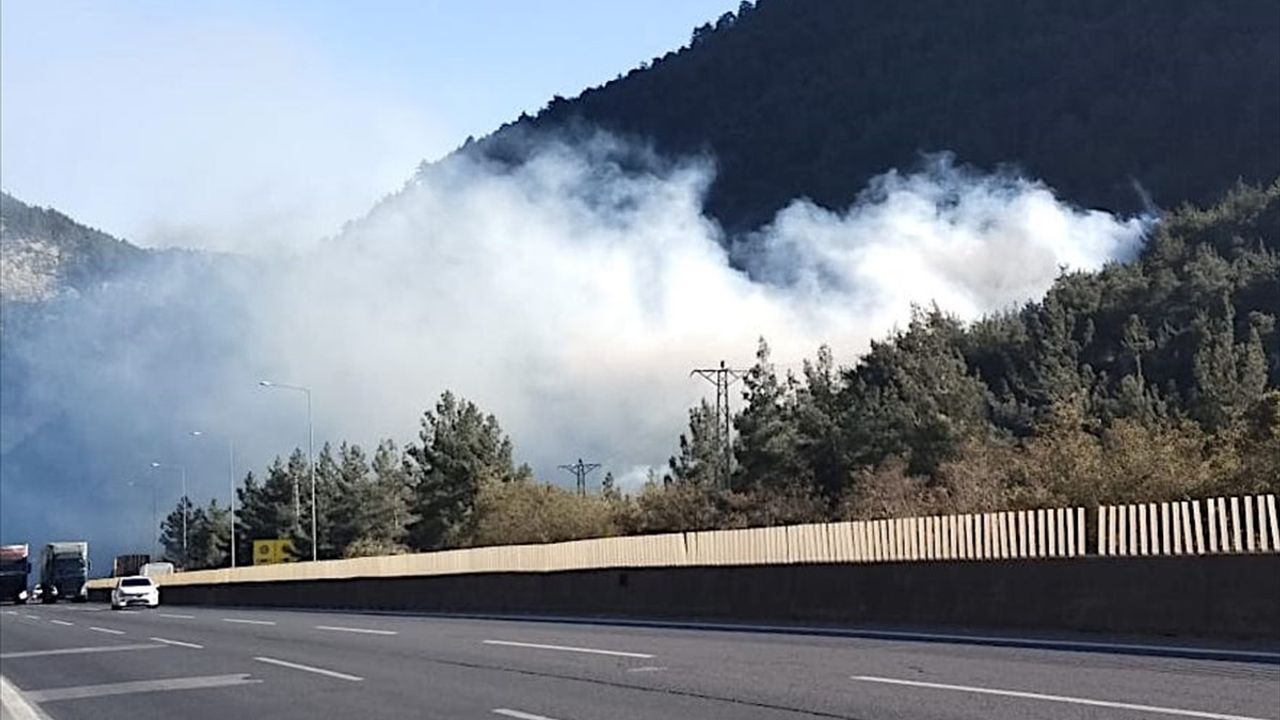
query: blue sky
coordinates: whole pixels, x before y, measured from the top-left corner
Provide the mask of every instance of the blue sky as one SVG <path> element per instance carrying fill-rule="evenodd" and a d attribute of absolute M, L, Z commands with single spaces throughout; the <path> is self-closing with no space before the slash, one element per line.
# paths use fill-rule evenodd
<path fill-rule="evenodd" d="M 55 206 L 81 220 L 145 245 L 180 245 L 225 249 L 290 250 L 334 231 L 403 183 L 419 160 L 438 158 L 470 135 L 483 135 L 523 111 L 534 112 L 554 94 L 572 96 L 686 42 L 693 27 L 737 6 L 736 0 L 660 0 L 628 3 L 585 0 L 416 0 L 375 0 L 371 2 L 64 2 L 44 0 L 5 0 L 0 26 L 0 185 L 27 202 Z"/>

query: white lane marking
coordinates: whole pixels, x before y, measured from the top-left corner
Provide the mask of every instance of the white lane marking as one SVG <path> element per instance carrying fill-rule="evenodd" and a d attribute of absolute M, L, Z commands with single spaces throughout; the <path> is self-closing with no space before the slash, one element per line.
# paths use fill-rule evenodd
<path fill-rule="evenodd" d="M 201 689 L 259 683 L 260 679 L 252 679 L 248 673 L 223 675 L 186 677 L 57 688 L 45 690 L 31 691 L 25 694 L 34 702 L 48 702 L 150 692 Z"/>
<path fill-rule="evenodd" d="M 351 627 L 335 626 L 313 626 L 317 629 L 322 630 L 355 633 L 379 635 L 397 635 L 398 631 L 383 630 Z"/>
<path fill-rule="evenodd" d="M 11 615 L 18 615 L 19 613 L 15 610 L 8 610 L 3 612 L 6 614 Z"/>
<path fill-rule="evenodd" d="M 277 624 L 273 621 L 266 621 L 247 619 L 223 618 L 221 620 L 224 622 L 241 624 L 262 625 L 273 626 Z"/>
<path fill-rule="evenodd" d="M 123 644 L 121 645 L 113 645 L 65 648 L 33 651 L 23 651 L 0 653 L 0 659 L 8 659 L 89 653 L 126 651 L 161 648 L 163 645 L 153 644 Z"/>
<path fill-rule="evenodd" d="M 55 619 L 50 620 L 51 623 L 63 626 L 72 626 L 75 624 L 72 622 Z"/>
<path fill-rule="evenodd" d="M 870 676 L 852 676 L 852 679 L 869 682 L 965 692 L 1099 707 L 1217 720 L 1267 720 L 1263 718 L 1247 716 L 1145 705 L 1039 693 L 927 682 Z"/>
<path fill-rule="evenodd" d="M 254 660 L 261 662 L 308 672 L 350 681 L 363 681 L 362 677 L 316 667 L 291 662 L 267 657 L 254 657 Z"/>
<path fill-rule="evenodd" d="M 37 620 L 41 617 L 37 615 L 27 614 L 22 615 L 26 618 L 31 619 L 33 619 Z"/>
<path fill-rule="evenodd" d="M 511 709 L 503 708 L 496 708 L 491 711 L 495 714 L 520 720 L 557 720 L 547 716 L 539 715 Z"/>
<path fill-rule="evenodd" d="M 122 635 L 126 633 L 123 631 L 107 628 L 96 626 L 90 626 L 89 629 L 95 631 L 104 633 L 118 635 Z"/>
<path fill-rule="evenodd" d="M 197 649 L 203 649 L 204 646 L 198 644 L 174 640 L 167 639 L 159 637 L 150 637 L 149 639 L 153 641 L 169 645 Z"/>
<path fill-rule="evenodd" d="M 2 675 L 0 675 L 0 714 L 5 718 L 11 718 L 15 720 L 50 720 L 49 716 L 32 703 L 28 701 L 18 689 Z"/>
<path fill-rule="evenodd" d="M 812 626 L 648 620 L 606 619 L 573 616 L 477 613 L 409 612 L 414 617 L 435 617 L 449 619 L 473 619 L 507 621 L 523 621 L 650 628 L 663 628 L 807 635 L 884 640 L 921 640 L 985 645 L 1079 651 L 1132 651 L 1160 656 L 1191 656 L 1240 658 L 1245 661 L 1264 659 L 1268 661 L 1280 660 L 1280 652 L 1218 648 L 1197 646 L 1102 642 L 1008 636 L 935 633 Z M 384 611 L 385 615 L 404 615 L 404 612 Z"/>
<path fill-rule="evenodd" d="M 482 644 L 505 646 L 573 652 L 590 654 L 647 659 L 654 658 L 652 654 L 639 653 L 579 647 L 498 640 L 483 640 Z"/>
<path fill-rule="evenodd" d="M 631 668 L 626 671 L 632 673 L 649 672 L 658 672 L 667 670 L 667 667 L 663 666 L 643 666 L 641 667 Z"/>
<path fill-rule="evenodd" d="M 161 617 L 177 619 L 194 619 L 195 616 L 191 615 L 180 614 L 162 613 L 157 613 L 157 616 Z"/>

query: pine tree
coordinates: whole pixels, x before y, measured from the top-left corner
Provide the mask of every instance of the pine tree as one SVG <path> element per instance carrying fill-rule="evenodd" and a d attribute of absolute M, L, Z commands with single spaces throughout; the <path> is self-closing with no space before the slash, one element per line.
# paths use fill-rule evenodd
<path fill-rule="evenodd" d="M 601 485 L 601 496 L 607 500 L 612 501 L 616 501 L 621 500 L 622 496 L 621 492 L 617 486 L 612 471 L 607 471 Z"/>
<path fill-rule="evenodd" d="M 290 485 L 297 494 L 297 513 L 289 516 L 295 521 L 292 526 L 284 530 L 285 535 L 292 543 L 294 560 L 310 560 L 312 556 L 312 484 L 313 480 L 307 455 L 298 447 L 290 454 L 285 470 Z M 318 471 L 314 479 L 316 501 L 320 503 L 322 477 Z M 317 534 L 319 529 L 317 522 Z"/>
<path fill-rule="evenodd" d="M 801 466 L 798 454 L 799 437 L 794 418 L 795 381 L 789 376 L 781 382 L 770 359 L 770 348 L 762 337 L 758 344 L 755 363 L 745 375 L 743 397 L 746 406 L 734 417 L 738 435 L 735 451 L 738 466 L 734 481 L 734 487 L 748 487 L 756 485 L 778 487 L 809 480 L 801 477 Z"/>
<path fill-rule="evenodd" d="M 812 479 L 812 486 L 830 502 L 835 502 L 847 482 L 849 470 L 846 454 L 842 448 L 839 422 L 840 410 L 839 399 L 842 388 L 830 347 L 821 346 L 814 361 L 805 361 L 803 366 L 804 386 L 798 391 L 795 406 L 795 422 L 798 435 L 797 450 L 804 468 L 804 475 Z"/>
<path fill-rule="evenodd" d="M 394 545 L 404 542 L 408 532 L 408 527 L 414 519 L 410 511 L 410 503 L 413 497 L 413 489 L 410 483 L 411 475 L 406 466 L 407 461 L 394 441 L 385 440 L 378 445 L 372 462 L 373 484 L 374 488 L 373 497 L 367 506 L 369 521 L 366 539 L 386 545 Z"/>
<path fill-rule="evenodd" d="M 485 414 L 472 402 L 456 398 L 451 392 L 444 392 L 433 411 L 427 411 L 421 420 L 420 444 L 408 447 L 409 467 L 415 487 L 412 509 L 417 518 L 410 526 L 409 541 L 414 548 L 425 550 L 439 548 L 456 541 L 462 535 L 474 509 L 476 497 L 484 482 L 505 482 L 530 477 L 528 467 L 516 468 L 513 463 L 511 441 L 502 431 L 496 418 Z"/>
<path fill-rule="evenodd" d="M 229 564 L 230 520 L 229 509 L 219 505 L 216 499 L 212 499 L 207 507 L 195 509 L 189 529 L 190 535 L 190 570 L 222 567 Z"/>
<path fill-rule="evenodd" d="M 704 398 L 698 406 L 689 410 L 689 432 L 679 437 L 679 454 L 668 459 L 669 471 L 664 480 L 664 484 L 676 483 L 694 483 L 710 488 L 723 487 L 723 468 L 724 464 L 719 442 L 720 433 L 717 426 L 714 410 Z"/>
<path fill-rule="evenodd" d="M 191 533 L 194 522 L 195 508 L 188 497 L 183 497 L 162 521 L 160 540 L 165 560 L 180 568 L 187 569 L 191 564 Z"/>
<path fill-rule="evenodd" d="M 291 538 L 295 533 L 298 523 L 294 505 L 295 489 L 292 476 L 281 458 L 277 457 L 267 470 L 265 479 L 260 485 L 252 473 L 247 474 L 242 487 L 238 489 L 237 538 L 239 557 L 253 558 L 253 540 L 271 540 Z"/>
<path fill-rule="evenodd" d="M 907 331 L 887 342 L 873 343 L 871 351 L 847 376 L 842 403 L 845 409 L 841 419 L 845 443 L 854 465 L 872 469 L 891 457 L 907 458 L 909 475 L 931 474 L 940 463 L 952 457 L 966 439 L 990 432 L 986 385 L 971 374 L 957 346 L 962 329 L 958 322 L 935 308 L 929 312 L 917 311 Z"/>
<path fill-rule="evenodd" d="M 355 501 L 350 498 L 352 491 L 343 481 L 342 472 L 334 455 L 331 443 L 325 441 L 316 459 L 315 472 L 315 496 L 319 514 L 315 530 L 318 537 L 317 556 L 320 560 L 340 558 L 348 540 L 343 526 L 355 521 L 349 513 L 347 504 Z M 303 526 L 301 536 L 295 540 L 295 548 L 302 558 L 310 559 L 311 508 L 310 477 L 308 473 L 302 481 L 303 493 Z"/>
<path fill-rule="evenodd" d="M 340 444 L 337 464 L 333 471 L 333 489 L 330 500 L 323 513 L 327 527 L 325 535 L 329 543 L 328 552 L 330 557 L 343 557 L 352 543 L 368 536 L 373 509 L 371 505 L 375 498 L 376 486 L 370 474 L 369 463 L 362 449 L 358 445 L 345 443 Z"/>
<path fill-rule="evenodd" d="M 1196 384 L 1193 395 L 1197 417 L 1210 429 L 1221 429 L 1235 423 L 1261 399 L 1266 389 L 1268 372 L 1266 355 L 1257 328 L 1251 328 L 1244 342 L 1235 341 L 1234 316 L 1231 306 L 1227 305 L 1225 318 L 1211 319 L 1203 311 L 1196 319 L 1195 326 L 1200 339 L 1193 361 L 1193 370 Z"/>
<path fill-rule="evenodd" d="M 182 498 L 161 523 L 161 539 L 165 559 L 186 570 L 196 570 L 221 567 L 229 563 L 230 514 L 228 509 L 219 505 L 215 498 L 207 507 L 197 507 L 187 498 Z M 186 540 L 184 553 L 184 507 L 186 514 Z"/>

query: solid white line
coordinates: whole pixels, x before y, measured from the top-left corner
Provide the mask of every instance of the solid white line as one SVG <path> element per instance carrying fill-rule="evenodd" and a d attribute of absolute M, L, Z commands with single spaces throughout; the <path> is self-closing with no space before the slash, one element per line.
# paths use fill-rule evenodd
<path fill-rule="evenodd" d="M 267 657 L 253 657 L 257 661 L 309 672 L 350 681 L 363 681 L 362 677 L 316 667 L 291 662 Z"/>
<path fill-rule="evenodd" d="M 123 631 L 112 629 L 95 626 L 90 626 L 90 630 L 111 634 L 118 635 L 122 635 L 126 633 Z"/>
<path fill-rule="evenodd" d="M 58 688 L 28 692 L 27 694 L 33 701 L 44 702 L 90 698 L 148 692 L 201 689 L 259 683 L 263 681 L 250 678 L 248 673 L 161 679 Z"/>
<path fill-rule="evenodd" d="M 272 626 L 277 624 L 273 621 L 266 621 L 246 619 L 222 618 L 221 620 L 225 622 L 232 623 L 258 625 L 263 625 Z"/>
<path fill-rule="evenodd" d="M 150 637 L 149 639 L 153 641 L 169 645 L 197 649 L 203 649 L 204 646 L 198 644 L 156 637 Z"/>
<path fill-rule="evenodd" d="M 189 615 L 179 614 L 161 613 L 157 613 L 157 616 L 162 617 L 178 619 L 194 619 L 195 616 Z"/>
<path fill-rule="evenodd" d="M 397 635 L 399 631 L 395 631 L 337 626 L 313 626 L 317 629 L 331 631 L 379 635 Z"/>
<path fill-rule="evenodd" d="M 50 622 L 54 624 L 65 626 L 72 626 L 75 624 L 72 622 L 55 619 L 51 619 Z"/>
<path fill-rule="evenodd" d="M 492 709 L 493 714 L 514 718 L 518 720 L 557 720 L 546 716 L 533 714 L 511 709 L 501 708 Z"/>
<path fill-rule="evenodd" d="M 1189 646 L 1062 640 L 1053 639 L 971 635 L 889 631 L 855 631 L 857 635 L 872 639 L 914 639 L 998 644 L 1009 643 L 1019 646 L 1055 649 L 1114 651 L 1131 651 L 1195 655 L 1244 657 L 1248 658 L 1265 657 L 1280 660 L 1280 652 L 1222 649 Z"/>
<path fill-rule="evenodd" d="M 27 700 L 19 690 L 5 677 L 0 674 L 0 715 L 7 719 L 18 720 L 50 720 L 49 716 L 42 711 L 35 705 Z"/>
<path fill-rule="evenodd" d="M 782 625 L 681 621 L 606 619 L 575 616 L 472 613 L 434 613 L 386 611 L 378 614 L 453 619 L 475 619 L 508 622 L 541 622 L 649 628 L 660 628 L 809 635 L 880 640 L 919 640 L 978 644 L 1008 647 L 1042 648 L 1051 650 L 1092 651 L 1132 651 L 1157 655 L 1179 656 L 1232 657 L 1246 661 L 1262 659 L 1266 661 L 1280 660 L 1280 652 L 1162 644 L 1123 643 L 993 635 L 977 635 L 796 625 Z"/>
<path fill-rule="evenodd" d="M 497 640 L 483 640 L 482 644 L 529 648 L 582 653 L 646 659 L 653 658 L 652 654 L 617 651 L 590 648 L 532 643 Z"/>
<path fill-rule="evenodd" d="M 879 683 L 974 693 L 1108 708 L 1146 712 L 1214 720 L 1267 720 L 1263 718 L 1127 703 L 1038 693 L 926 682 L 869 676 L 851 676 L 856 680 Z"/>
<path fill-rule="evenodd" d="M 82 647 L 32 651 L 23 651 L 0 653 L 0 659 L 14 659 L 18 658 L 63 655 L 89 653 L 125 651 L 162 648 L 162 645 L 150 644 L 124 644 L 116 645 Z"/>

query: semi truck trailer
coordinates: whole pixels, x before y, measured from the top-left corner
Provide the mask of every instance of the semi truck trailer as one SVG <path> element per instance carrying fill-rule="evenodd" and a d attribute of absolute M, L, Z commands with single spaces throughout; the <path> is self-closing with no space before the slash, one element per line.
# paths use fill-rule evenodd
<path fill-rule="evenodd" d="M 55 603 L 62 598 L 82 603 L 88 599 L 87 584 L 89 569 L 88 546 L 87 542 L 76 541 L 72 542 L 55 542 L 45 545 L 41 560 L 41 577 L 42 603 Z"/>
<path fill-rule="evenodd" d="M 27 544 L 0 545 L 0 600 L 18 603 L 25 603 L 28 598 L 28 576 L 30 571 L 29 548 Z"/>
<path fill-rule="evenodd" d="M 139 575 L 141 568 L 150 562 L 150 555 L 146 554 L 128 554 L 116 556 L 113 561 L 112 572 L 112 577 L 119 577 Z"/>

